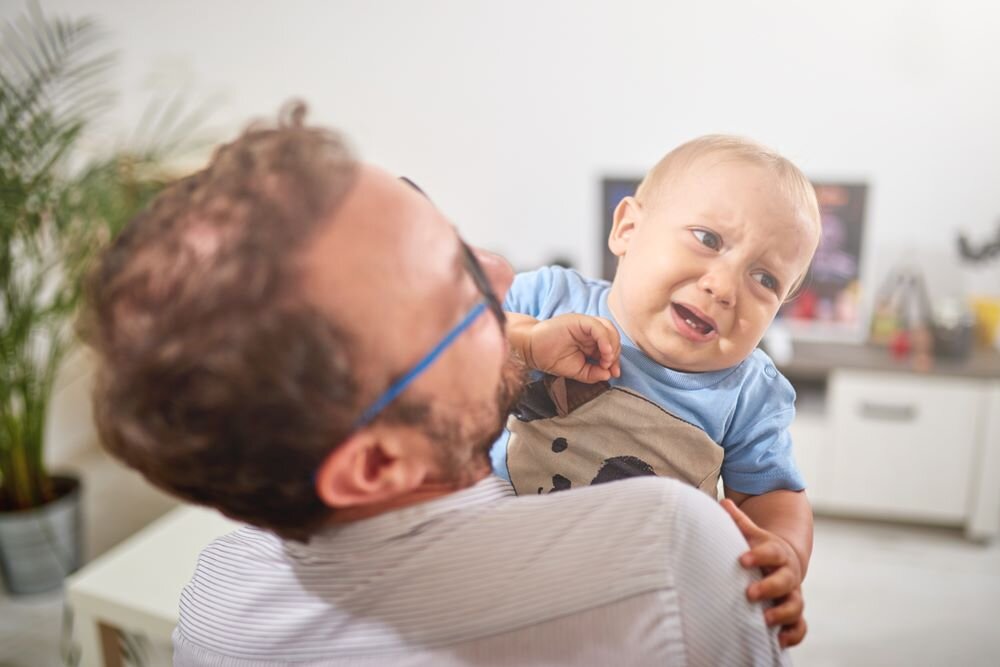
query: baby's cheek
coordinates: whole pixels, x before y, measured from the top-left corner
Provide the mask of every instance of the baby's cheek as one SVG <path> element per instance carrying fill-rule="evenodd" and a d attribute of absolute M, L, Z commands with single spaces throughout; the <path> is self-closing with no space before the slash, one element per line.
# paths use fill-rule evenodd
<path fill-rule="evenodd" d="M 750 319 L 742 318 L 737 319 L 729 335 L 720 338 L 720 346 L 725 353 L 737 355 L 748 355 L 760 341 L 766 329 L 766 325 L 762 326 L 757 322 Z"/>

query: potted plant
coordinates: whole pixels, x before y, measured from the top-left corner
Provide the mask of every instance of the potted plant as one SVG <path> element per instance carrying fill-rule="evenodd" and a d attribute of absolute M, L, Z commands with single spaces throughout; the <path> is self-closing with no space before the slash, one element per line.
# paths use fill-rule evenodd
<path fill-rule="evenodd" d="M 73 320 L 81 295 L 81 277 L 94 250 L 142 207 L 160 185 L 158 179 L 148 177 L 156 156 L 120 154 L 80 167 L 79 144 L 84 131 L 110 101 L 103 81 L 114 57 L 100 49 L 101 34 L 90 20 L 59 20 L 44 16 L 37 5 L 29 5 L 27 14 L 4 26 L 0 59 L 0 568 L 8 590 L 19 595 L 57 588 L 64 577 L 81 563 L 80 482 L 72 476 L 50 474 L 44 464 L 43 449 L 46 415 L 59 367 L 74 343 Z"/>

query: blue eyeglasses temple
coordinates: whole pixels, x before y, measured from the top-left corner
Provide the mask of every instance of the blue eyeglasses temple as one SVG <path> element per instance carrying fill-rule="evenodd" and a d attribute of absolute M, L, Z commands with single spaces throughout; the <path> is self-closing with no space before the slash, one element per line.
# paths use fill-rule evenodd
<path fill-rule="evenodd" d="M 436 359 L 464 330 L 468 328 L 487 307 L 486 301 L 482 301 L 475 305 L 470 311 L 429 353 L 408 372 L 395 383 L 359 417 L 353 425 L 354 429 L 360 428 L 366 425 L 390 403 L 404 391 L 409 384 L 433 363 Z"/>

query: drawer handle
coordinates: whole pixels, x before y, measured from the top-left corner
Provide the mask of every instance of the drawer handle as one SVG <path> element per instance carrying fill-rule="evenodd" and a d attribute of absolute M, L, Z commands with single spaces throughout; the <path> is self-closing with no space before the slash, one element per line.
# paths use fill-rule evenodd
<path fill-rule="evenodd" d="M 859 411 L 862 417 L 875 420 L 904 422 L 916 420 L 917 415 L 917 410 L 915 406 L 911 405 L 896 405 L 879 403 L 861 402 Z"/>

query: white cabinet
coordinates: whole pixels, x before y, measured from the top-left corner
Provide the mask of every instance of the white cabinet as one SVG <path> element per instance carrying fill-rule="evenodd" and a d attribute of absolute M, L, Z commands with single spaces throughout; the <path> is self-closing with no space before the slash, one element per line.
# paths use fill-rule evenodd
<path fill-rule="evenodd" d="M 825 394 L 819 395 L 814 392 L 806 393 L 801 390 L 797 390 L 796 416 L 790 428 L 796 462 L 807 484 L 807 493 L 814 506 L 822 506 L 824 500 L 823 491 L 829 487 L 829 466 L 824 459 L 829 453 L 829 427 L 824 400 Z"/>
<path fill-rule="evenodd" d="M 829 389 L 829 414 L 831 433 L 828 464 L 831 470 L 826 504 L 849 510 L 902 518 L 962 523 L 966 516 L 977 449 L 985 418 L 987 387 L 983 381 L 950 378 L 922 377 L 839 370 L 832 373 Z"/>
<path fill-rule="evenodd" d="M 995 373 L 996 358 L 968 373 L 916 373 L 907 368 L 888 368 L 884 361 L 865 368 L 860 353 L 852 352 L 843 355 L 853 366 L 800 367 L 788 370 L 808 371 L 810 382 L 798 391 L 797 416 L 791 428 L 798 463 L 807 482 L 809 496 L 817 513 L 961 526 L 972 539 L 995 538 L 1000 532 L 1000 373 Z M 794 373 L 786 372 L 795 383 Z"/>

